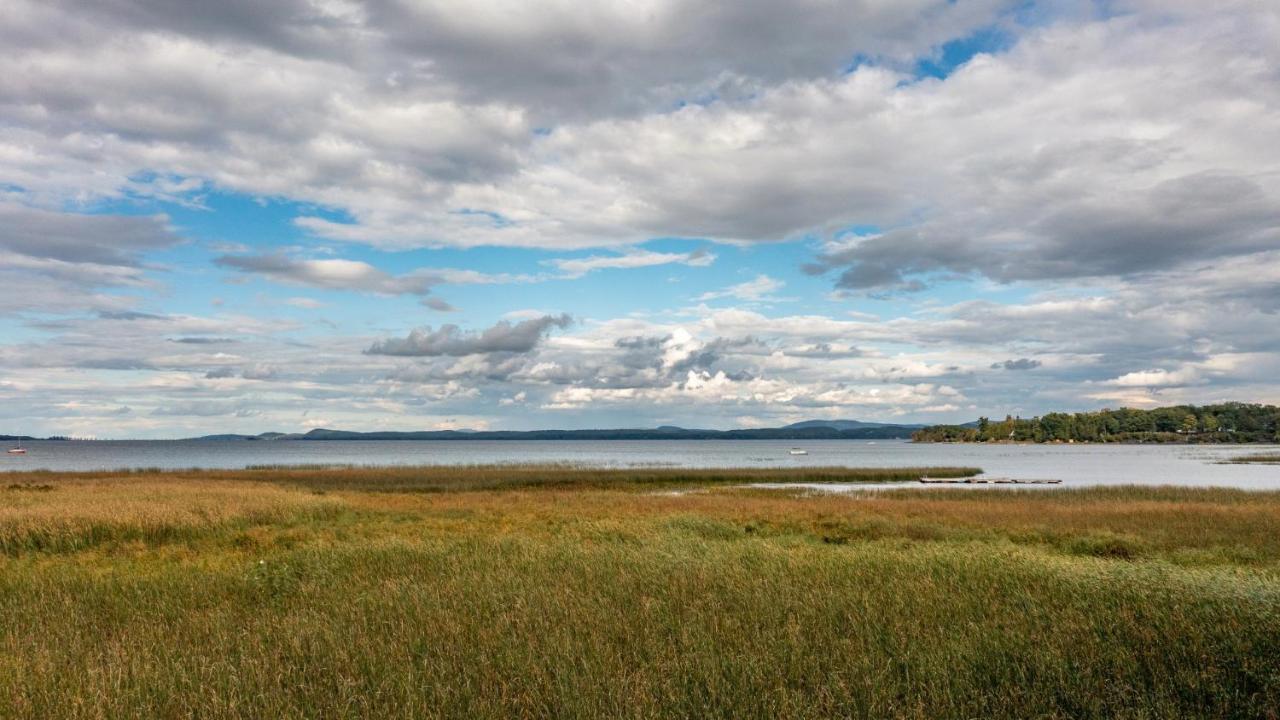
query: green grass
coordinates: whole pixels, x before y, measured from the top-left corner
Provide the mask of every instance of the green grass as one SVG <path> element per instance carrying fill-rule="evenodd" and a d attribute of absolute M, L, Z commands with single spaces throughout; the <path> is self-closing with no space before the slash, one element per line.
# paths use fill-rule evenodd
<path fill-rule="evenodd" d="M 15 545 L 0 560 L 0 716 L 52 718 L 621 717 L 904 718 L 1277 717 L 1280 683 L 1280 494 L 1185 488 L 1133 488 L 972 492 L 937 489 L 828 495 L 718 487 L 686 494 L 654 493 L 688 474 L 654 476 L 648 469 L 563 481 L 562 469 L 528 471 L 505 483 L 484 472 L 448 482 L 437 472 L 311 471 L 57 476 L 17 481 L 53 488 L 0 490 L 0 537 L 18 537 L 42 525 L 84 542 Z M 168 527 L 182 532 L 123 532 L 129 528 Z"/>

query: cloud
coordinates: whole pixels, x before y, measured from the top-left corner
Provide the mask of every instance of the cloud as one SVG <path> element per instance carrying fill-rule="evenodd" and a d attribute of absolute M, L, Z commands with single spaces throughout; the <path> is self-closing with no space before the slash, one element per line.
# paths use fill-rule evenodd
<path fill-rule="evenodd" d="M 1110 380 L 1108 384 L 1120 387 L 1154 387 L 1177 386 L 1189 384 L 1196 382 L 1200 379 L 1199 371 L 1192 367 L 1188 367 L 1173 371 L 1161 369 L 1131 372 Z"/>
<path fill-rule="evenodd" d="M 207 417 L 232 415 L 243 418 L 252 417 L 259 413 L 239 402 L 213 401 L 189 401 L 155 408 L 150 415 L 159 417 L 178 416 L 186 416 Z"/>
<path fill-rule="evenodd" d="M 440 298 L 434 297 L 430 297 L 422 299 L 421 304 L 433 310 L 441 312 L 453 312 L 457 310 L 454 306 Z"/>
<path fill-rule="evenodd" d="M 558 259 L 547 261 L 561 272 L 565 278 L 576 278 L 597 270 L 646 267 L 669 264 L 681 264 L 693 267 L 702 267 L 711 265 L 716 259 L 715 255 L 705 250 L 698 250 L 686 253 L 664 253 L 642 250 L 634 250 L 619 255 L 607 256 L 594 256 L 572 259 Z"/>
<path fill-rule="evenodd" d="M 730 298 L 745 301 L 764 301 L 771 300 L 771 294 L 785 286 L 784 282 L 770 277 L 764 274 L 759 274 L 753 279 L 721 290 L 704 293 L 696 299 L 701 302 L 715 299 Z"/>
<path fill-rule="evenodd" d="M 15 37 L 32 44 L 51 42 L 53 26 L 89 46 L 104 36 L 154 34 L 188 39 L 202 45 L 268 52 L 272 55 L 348 68 L 369 85 L 411 94 L 428 90 L 466 102 L 494 101 L 524 107 L 546 120 L 646 111 L 710 94 L 744 93 L 761 84 L 826 75 L 847 65 L 854 53 L 904 60 L 928 53 L 934 46 L 987 25 L 1015 2 L 988 0 L 959 4 L 938 0 L 916 0 L 887 6 L 866 0 L 842 0 L 795 9 L 729 0 L 684 0 L 639 6 L 623 2 L 600 2 L 586 10 L 571 3 L 512 4 L 496 8 L 433 0 L 426 2 L 391 0 L 360 5 L 282 0 L 266 6 L 241 2 L 213 11 L 196 2 L 166 3 L 153 0 L 117 0 L 105 6 L 87 8 L 74 2 L 17 4 L 9 20 Z"/>
<path fill-rule="evenodd" d="M 144 289 L 154 284 L 147 276 L 149 268 L 143 258 L 146 253 L 177 245 L 182 240 L 170 229 L 166 216 L 91 215 L 38 209 L 0 201 L 0 314 L 12 312 L 38 312 L 43 313 L 94 310 L 122 312 L 133 302 L 133 298 L 99 293 L 100 289 Z M 3 165 L 0 161 L 0 186 L 3 180 Z"/>
<path fill-rule="evenodd" d="M 134 311 L 98 311 L 97 317 L 103 320 L 133 322 L 131 321 L 158 321 L 163 322 L 170 319 L 163 315 Z"/>
<path fill-rule="evenodd" d="M 549 315 L 512 324 L 508 321 L 500 321 L 491 327 L 479 332 L 467 332 L 453 324 L 443 325 L 437 331 L 428 327 L 413 330 L 405 339 L 388 339 L 374 343 L 366 352 L 372 355 L 384 355 L 422 357 L 445 356 L 462 356 L 493 353 L 526 353 L 532 350 L 553 327 L 566 328 L 572 323 L 568 314 L 556 316 Z"/>
<path fill-rule="evenodd" d="M 645 9 L 610 2 L 587 11 L 561 4 L 506 8 L 499 24 L 482 8 L 391 1 L 361 6 L 283 2 L 279 8 L 208 11 L 118 0 L 109 12 L 67 3 L 15 2 L 0 39 L 24 64 L 0 86 L 7 178 L 24 202 L 52 206 L 77 198 L 154 197 L 195 200 L 210 187 L 307 202 L 344 211 L 344 220 L 305 212 L 298 226 L 322 237 L 389 248 L 494 245 L 551 249 L 631 246 L 655 237 L 696 237 L 732 243 L 819 237 L 829 245 L 810 269 L 835 273 L 840 286 L 860 292 L 920 288 L 935 274 L 984 275 L 1001 281 L 1126 275 L 1275 246 L 1280 183 L 1263 148 L 1280 144 L 1275 68 L 1277 9 L 1263 3 L 1165 5 L 1131 1 L 1115 12 L 1070 12 L 1064 3 L 1038 8 L 1034 25 L 1020 25 L 1014 1 L 826 2 L 782 9 L 765 3 L 673 2 Z M 917 61 L 935 57 L 941 44 L 994 25 L 1009 38 L 996 52 L 979 54 L 941 79 L 913 73 Z M 851 225 L 885 228 L 856 242 L 841 239 Z"/>
<path fill-rule="evenodd" d="M 324 302 L 312 298 L 302 297 L 294 297 L 284 300 L 285 304 L 304 309 L 318 309 L 325 306 Z"/>
<path fill-rule="evenodd" d="M 328 424 L 373 427 L 486 422 L 471 411 L 502 408 L 497 422 L 539 424 L 538 407 L 576 407 L 575 422 L 696 413 L 709 423 L 862 410 L 892 416 L 1081 408 L 1105 397 L 1183 401 L 1237 397 L 1279 402 L 1273 375 L 1280 358 L 1280 179 L 1274 147 L 1280 147 L 1280 8 L 1264 1 L 1055 3 L 843 0 L 786 5 L 723 0 L 502 6 L 437 2 L 227 2 L 12 0 L 5 5 L 0 41 L 19 70 L 0 77 L 0 313 L 19 315 L 0 349 L 0 417 L 27 419 L 84 401 L 73 431 L 117 426 L 152 435 L 199 422 L 153 411 L 195 402 L 261 411 L 254 422 L 295 429 L 311 409 Z M 212 317 L 149 313 L 170 305 L 163 283 L 200 285 L 171 220 L 153 209 L 174 204 L 223 212 L 207 198 L 238 192 L 292 214 L 300 234 L 384 248 L 534 247 L 546 266 L 529 274 L 376 265 L 294 250 L 275 256 L 260 241 L 216 245 L 227 272 L 318 290 L 409 296 L 436 312 L 454 308 L 435 294 L 441 285 L 536 283 L 622 268 L 708 265 L 713 254 L 643 250 L 652 238 L 735 245 L 716 252 L 766 274 L 728 288 L 699 287 L 681 294 L 715 306 L 681 307 L 642 297 L 611 318 L 603 303 L 569 331 L 544 310 L 472 333 L 450 325 L 372 344 L 358 320 L 339 326 L 229 314 L 246 300 L 234 287 Z M 837 291 L 809 311 L 759 312 L 781 290 L 776 257 L 827 278 Z M 936 78 L 919 74 L 917 65 L 990 34 L 1001 40 Z M 911 290 L 918 292 L 871 314 L 820 309 Z"/>
<path fill-rule="evenodd" d="M 242 273 L 262 276 L 278 282 L 330 290 L 339 290 L 387 295 L 429 295 L 434 287 L 440 285 L 500 284 L 535 282 L 542 279 L 531 275 L 491 274 L 470 270 L 447 268 L 425 268 L 398 275 L 385 272 L 365 262 L 342 259 L 297 259 L 278 253 L 266 255 L 236 256 L 221 256 L 214 259 L 213 264 Z M 427 297 L 422 302 L 423 306 L 449 312 L 455 308 L 442 299 Z M 307 298 L 292 298 L 284 302 L 297 307 L 316 308 L 324 304 Z"/>
<path fill-rule="evenodd" d="M 1012 359 L 1001 362 L 993 363 L 990 369 L 1001 369 L 1015 371 L 1036 369 L 1042 366 L 1041 361 L 1027 358 L 1020 358 L 1018 359 Z"/>
<path fill-rule="evenodd" d="M 851 290 L 899 289 L 920 290 L 924 284 L 908 276 L 936 273 L 980 274 L 1003 282 L 1129 275 L 1167 268 L 1193 261 L 1263 251 L 1280 243 L 1280 215 L 1274 191 L 1266 193 L 1258 183 L 1243 177 L 1204 173 L 1169 179 L 1151 188 L 1101 197 L 1067 197 L 1026 218 L 1024 227 L 989 228 L 991 235 L 966 237 L 955 230 L 930 224 L 836 244 L 805 269 L 816 275 L 844 267 L 836 285 Z"/>
<path fill-rule="evenodd" d="M 503 245 L 529 247 L 627 246 L 654 237 L 702 237 L 725 241 L 773 241 L 810 235 L 832 238 L 852 224 L 886 228 L 880 239 L 831 247 L 816 266 L 841 272 L 843 286 L 865 291 L 925 280 L 909 275 L 934 272 L 983 273 L 1002 280 L 1124 273 L 1235 252 L 1274 241 L 1276 180 L 1258 146 L 1276 145 L 1275 9 L 1260 3 L 1162 6 L 1132 2 L 1115 15 L 1047 11 L 1029 28 L 1005 15 L 1016 3 L 921 0 L 888 6 L 850 1 L 780 9 L 762 3 L 670 3 L 644 12 L 611 3 L 585 13 L 559 5 L 507 10 L 498 24 L 482 9 L 387 3 L 343 9 L 285 3 L 283 11 L 242 9 L 198 22 L 167 9 L 120 0 L 109 15 L 58 4 L 17 3 L 2 39 L 25 69 L 0 85 L 10 142 L 5 145 L 7 180 L 36 202 L 92 197 L 199 195 L 208 181 L 228 190 L 301 200 L 344 210 L 349 219 L 300 217 L 302 227 L 327 237 L 388 247 Z M 1009 48 L 977 56 L 944 78 L 919 78 L 909 71 L 940 44 L 995 22 L 1009 34 Z"/>
<path fill-rule="evenodd" d="M 175 343 L 190 345 L 199 345 L 222 344 L 235 343 L 234 339 L 221 337 L 182 337 L 169 340 Z"/>
<path fill-rule="evenodd" d="M 277 254 L 253 256 L 220 256 L 213 261 L 216 265 L 244 273 L 262 275 L 281 282 L 333 290 L 343 290 L 390 295 L 424 295 L 430 292 L 432 285 L 441 282 L 437 276 L 419 272 L 396 276 L 380 270 L 364 262 L 341 259 L 299 260 Z"/>
<path fill-rule="evenodd" d="M 164 215 L 148 216 L 93 215 L 49 211 L 0 202 L 0 250 L 31 258 L 78 266 L 137 268 L 141 266 L 140 253 L 175 245 L 180 239 L 168 228 L 168 220 Z"/>

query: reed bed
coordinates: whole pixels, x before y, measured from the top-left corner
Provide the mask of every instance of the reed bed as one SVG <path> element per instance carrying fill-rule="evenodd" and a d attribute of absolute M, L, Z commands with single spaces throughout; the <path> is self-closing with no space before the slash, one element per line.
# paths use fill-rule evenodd
<path fill-rule="evenodd" d="M 1226 461 L 1228 464 L 1280 464 L 1280 453 L 1257 453 L 1233 457 Z"/>
<path fill-rule="evenodd" d="M 934 489 L 822 494 L 745 489 L 725 480 L 686 493 L 647 492 L 674 482 L 641 469 L 636 480 L 494 481 L 488 469 L 461 485 L 410 470 L 383 482 L 363 476 L 374 470 L 43 476 L 0 494 L 6 523 L 112 522 L 144 528 L 159 520 L 183 533 L 106 536 L 91 544 L 19 545 L 0 559 L 0 717 L 81 718 L 595 718 L 713 717 L 1268 718 L 1280 705 L 1280 493 L 1161 488 L 963 492 Z M 345 471 L 360 483 L 334 482 Z"/>
<path fill-rule="evenodd" d="M 784 468 L 703 468 L 647 467 L 609 468 L 568 464 L 495 464 L 483 465 L 372 466 L 259 466 L 241 470 L 147 470 L 73 473 L 30 472 L 4 474 L 4 478 L 14 484 L 49 483 L 51 478 L 66 482 L 156 477 L 169 481 L 229 481 L 296 486 L 309 489 L 384 492 L 441 492 L 541 488 L 649 489 L 772 482 L 815 483 L 908 482 L 924 476 L 945 477 L 968 477 L 982 472 L 975 467 L 888 468 L 806 467 Z"/>
<path fill-rule="evenodd" d="M 337 504 L 304 490 L 217 480 L 194 483 L 163 479 L 142 478 L 126 482 L 104 478 L 82 478 L 38 483 L 10 483 L 0 491 L 0 554 L 16 555 L 29 551 L 70 552 L 111 542 L 161 543 L 199 537 L 205 530 L 232 525 L 243 526 L 321 518 L 337 511 Z"/>

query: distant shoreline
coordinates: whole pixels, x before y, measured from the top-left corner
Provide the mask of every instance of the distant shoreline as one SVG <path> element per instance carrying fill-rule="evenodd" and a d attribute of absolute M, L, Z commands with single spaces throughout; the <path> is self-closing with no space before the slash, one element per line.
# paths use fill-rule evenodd
<path fill-rule="evenodd" d="M 1021 446 L 1048 445 L 1087 445 L 1091 446 L 1108 445 L 1251 445 L 1280 444 L 1278 440 L 1264 437 L 1260 439 L 1250 439 L 1232 436 L 1227 439 L 1203 439 L 1179 435 L 1175 435 L 1169 438 L 1158 437 L 1139 439 L 1094 440 L 947 440 L 911 439 L 912 444 L 1008 445 Z"/>
<path fill-rule="evenodd" d="M 1280 442 L 1280 407 L 1269 405 L 1229 402 L 1206 406 L 1183 405 L 1148 409 L 1121 408 L 1079 413 L 1052 413 L 1030 418 L 1007 416 L 1002 420 L 981 418 L 976 422 L 962 425 L 935 425 L 923 428 L 911 435 L 914 442 L 1066 444 L 1263 444 Z"/>

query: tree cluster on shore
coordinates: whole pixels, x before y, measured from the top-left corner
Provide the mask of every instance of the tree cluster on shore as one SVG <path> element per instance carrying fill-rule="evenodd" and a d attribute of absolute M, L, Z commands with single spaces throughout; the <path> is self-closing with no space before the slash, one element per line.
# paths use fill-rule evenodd
<path fill-rule="evenodd" d="M 915 442 L 1036 442 L 1145 443 L 1235 443 L 1280 442 L 1280 407 L 1276 406 L 1233 402 L 1206 406 L 1181 405 L 1147 410 L 1126 408 L 1077 413 L 1052 413 L 1028 419 L 1008 416 L 1003 420 L 992 420 L 982 417 L 974 424 L 929 426 L 912 434 Z"/>

